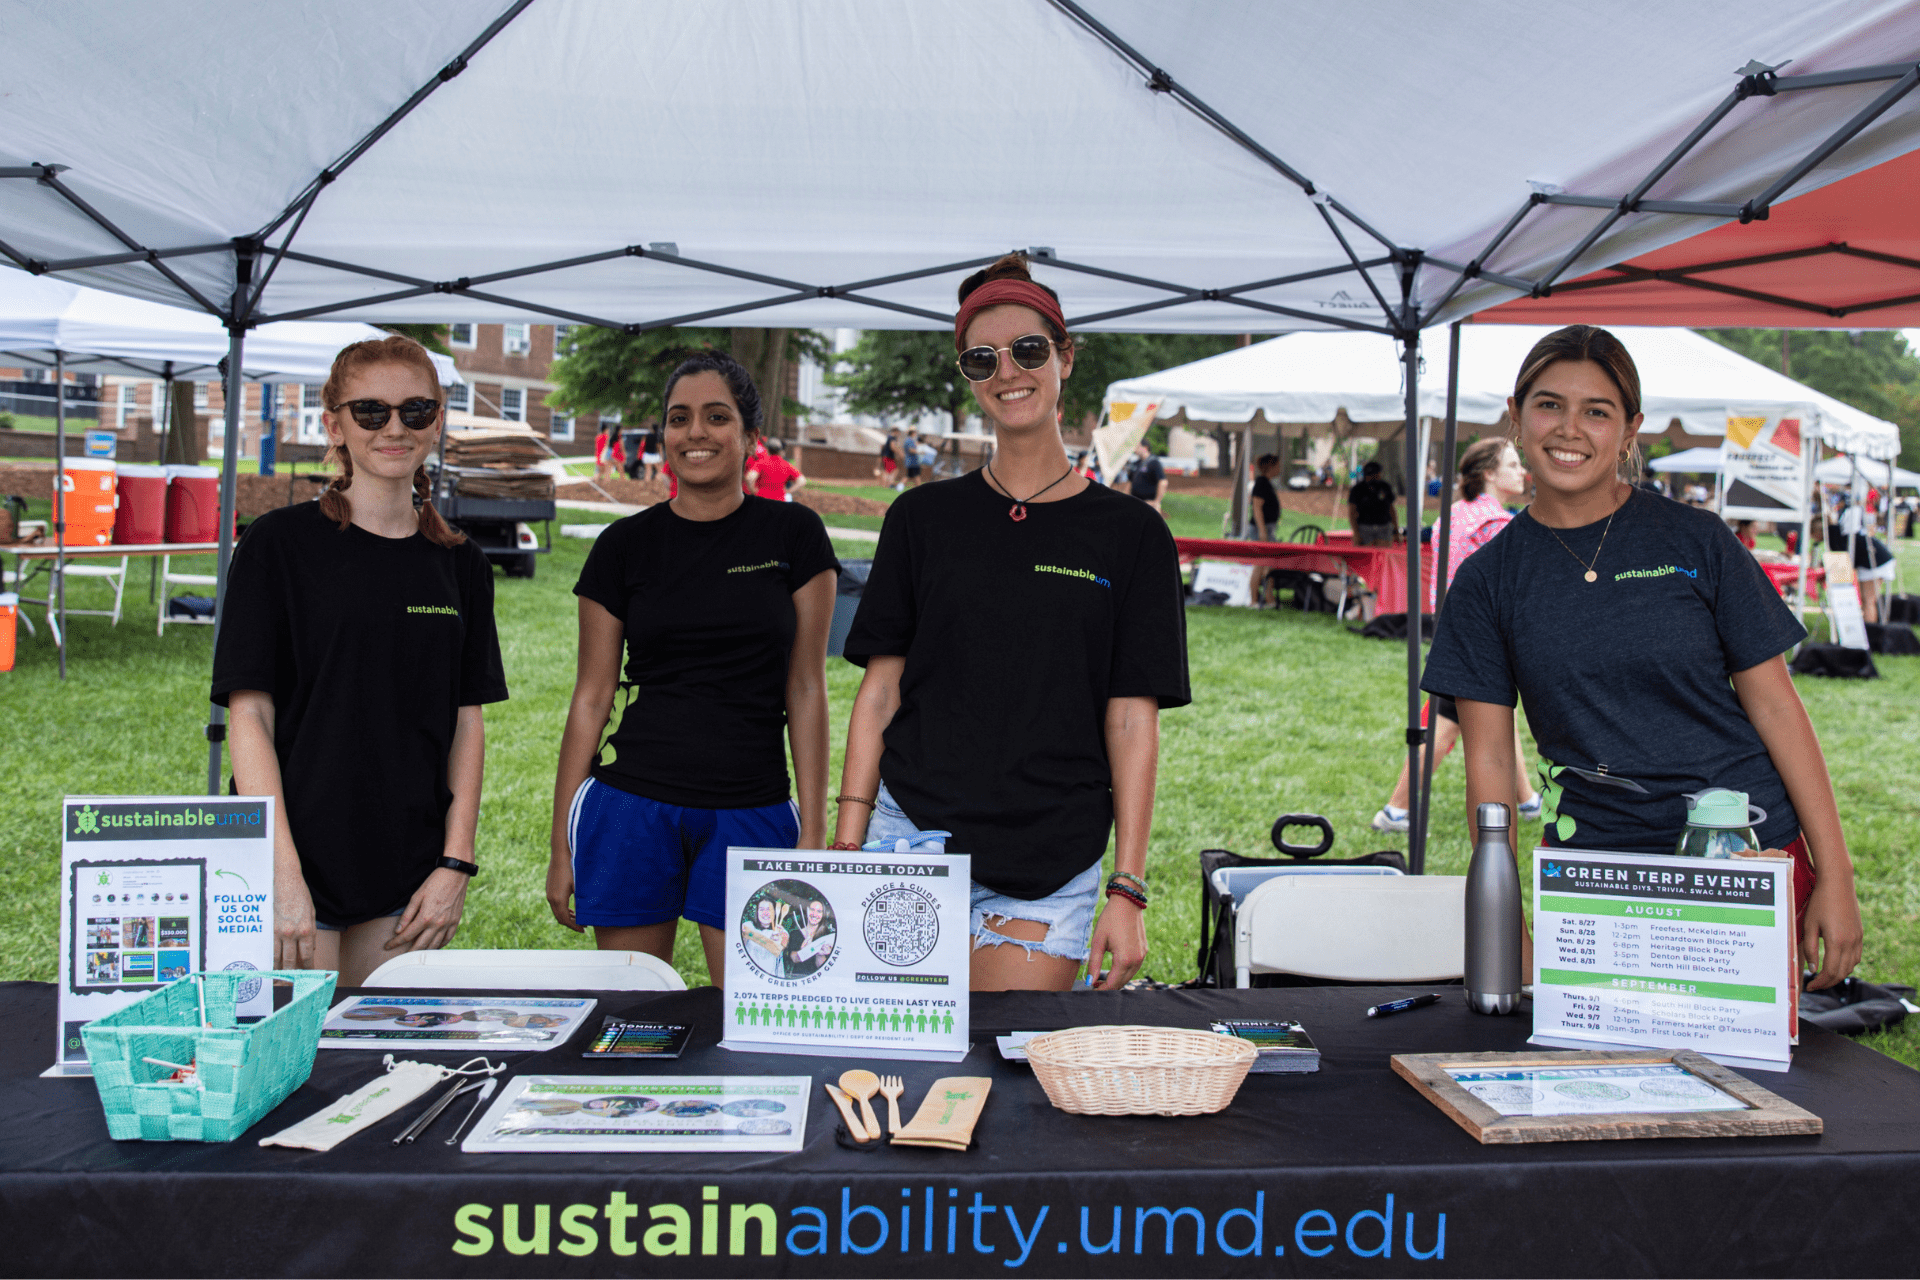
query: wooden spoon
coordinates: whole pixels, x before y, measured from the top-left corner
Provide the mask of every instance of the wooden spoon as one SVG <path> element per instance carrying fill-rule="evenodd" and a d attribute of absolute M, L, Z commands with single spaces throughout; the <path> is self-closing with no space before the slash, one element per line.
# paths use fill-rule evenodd
<path fill-rule="evenodd" d="M 853 1069 L 844 1073 L 839 1079 L 839 1087 L 859 1100 L 862 1118 L 869 1133 L 876 1137 L 884 1134 L 879 1121 L 869 1100 L 879 1092 L 880 1080 L 876 1074 L 863 1069 Z"/>

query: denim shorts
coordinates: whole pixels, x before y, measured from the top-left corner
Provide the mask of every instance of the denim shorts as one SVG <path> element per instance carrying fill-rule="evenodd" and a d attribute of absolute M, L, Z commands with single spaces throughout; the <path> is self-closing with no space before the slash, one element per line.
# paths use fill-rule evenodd
<path fill-rule="evenodd" d="M 971 931 L 974 947 L 1012 943 L 1033 951 L 1081 963 L 1086 962 L 1101 886 L 1102 863 L 1098 860 L 1045 899 L 1028 900 L 1001 895 L 975 881 L 971 883 Z M 901 809 L 882 782 L 867 832 L 868 842 L 911 837 L 919 828 Z M 1034 942 L 1003 936 L 985 924 L 989 917 L 1041 922 L 1049 927 L 1042 941 Z"/>
<path fill-rule="evenodd" d="M 576 791 L 569 816 L 568 837 L 574 875 L 575 921 L 585 927 L 627 927 L 651 925 L 684 918 L 724 930 L 726 853 L 729 846 L 792 849 L 800 836 L 797 811 L 791 800 L 759 808 L 697 809 L 660 803 L 590 778 Z"/>

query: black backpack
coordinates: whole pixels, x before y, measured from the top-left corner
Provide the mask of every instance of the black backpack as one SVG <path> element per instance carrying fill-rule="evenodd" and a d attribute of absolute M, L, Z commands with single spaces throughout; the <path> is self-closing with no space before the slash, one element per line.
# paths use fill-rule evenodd
<path fill-rule="evenodd" d="M 1890 1027 L 1902 1021 L 1913 1008 L 1914 988 L 1900 985 L 1868 983 L 1856 977 L 1848 977 L 1834 987 L 1819 991 L 1805 991 L 1800 994 L 1799 1014 L 1802 1019 L 1829 1030 L 1849 1035 Z"/>
<path fill-rule="evenodd" d="M 1199 854 L 1201 893 L 1201 933 L 1196 960 L 1198 975 L 1193 987 L 1232 989 L 1235 985 L 1234 943 L 1236 911 L 1233 896 L 1216 891 L 1212 881 L 1213 872 L 1222 868 L 1241 867 L 1295 866 L 1311 862 L 1317 866 L 1389 866 L 1404 872 L 1408 869 L 1403 855 L 1395 850 L 1383 850 L 1348 859 L 1321 858 L 1334 845 L 1334 833 L 1329 821 L 1319 814 L 1288 813 L 1275 820 L 1269 837 L 1282 858 L 1256 858 L 1221 849 L 1206 849 Z M 1251 977 L 1254 986 L 1338 985 L 1281 974 L 1262 974 Z M 1320 833 L 1320 842 L 1311 847 L 1293 844 L 1284 837 L 1287 828 L 1296 826 L 1316 827 Z"/>

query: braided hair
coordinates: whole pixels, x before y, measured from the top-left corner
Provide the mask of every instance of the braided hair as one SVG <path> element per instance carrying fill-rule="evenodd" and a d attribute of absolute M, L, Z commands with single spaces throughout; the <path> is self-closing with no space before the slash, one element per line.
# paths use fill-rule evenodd
<path fill-rule="evenodd" d="M 336 357 L 322 392 L 323 403 L 330 406 L 339 402 L 349 378 L 368 367 L 392 363 L 423 374 L 431 387 L 439 388 L 439 374 L 424 347 L 403 335 L 390 335 L 384 338 L 362 341 L 343 348 Z M 353 477 L 352 457 L 344 445 L 334 445 L 326 459 L 339 467 L 339 473 L 318 499 L 320 511 L 344 532 L 351 524 L 352 510 L 349 494 Z M 431 481 L 423 464 L 414 473 L 413 486 L 421 533 L 431 542 L 444 547 L 455 547 L 466 540 L 466 536 L 450 526 L 435 508 L 431 499 Z"/>

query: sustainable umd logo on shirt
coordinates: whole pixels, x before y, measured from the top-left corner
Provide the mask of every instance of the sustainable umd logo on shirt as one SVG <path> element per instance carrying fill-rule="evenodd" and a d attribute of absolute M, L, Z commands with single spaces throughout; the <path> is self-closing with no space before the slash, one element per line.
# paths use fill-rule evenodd
<path fill-rule="evenodd" d="M 1112 584 L 1107 578 L 1101 577 L 1086 569 L 1076 569 L 1044 564 L 1035 564 L 1034 572 L 1077 578 L 1110 589 Z"/>

